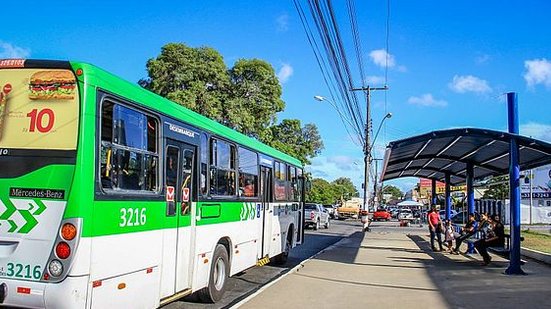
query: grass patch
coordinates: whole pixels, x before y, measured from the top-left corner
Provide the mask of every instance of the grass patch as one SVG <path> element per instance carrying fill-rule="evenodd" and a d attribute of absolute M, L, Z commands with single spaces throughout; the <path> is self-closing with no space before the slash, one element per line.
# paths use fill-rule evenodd
<path fill-rule="evenodd" d="M 520 235 L 524 237 L 524 241 L 520 242 L 522 247 L 547 253 L 551 254 L 551 236 L 544 234 L 531 230 L 522 230 Z"/>

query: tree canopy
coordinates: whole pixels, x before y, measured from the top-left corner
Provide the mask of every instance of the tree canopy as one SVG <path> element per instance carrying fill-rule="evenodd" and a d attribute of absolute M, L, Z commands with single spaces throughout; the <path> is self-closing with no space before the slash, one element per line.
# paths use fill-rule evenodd
<path fill-rule="evenodd" d="M 391 195 L 393 199 L 401 199 L 403 195 L 403 193 L 398 187 L 391 185 L 385 185 L 383 188 L 383 194 L 389 194 Z"/>
<path fill-rule="evenodd" d="M 507 198 L 509 194 L 509 182 L 508 184 L 509 176 L 497 176 L 499 177 L 494 177 L 490 179 L 486 185 L 488 189 L 484 192 L 483 197 L 485 199 L 494 199 L 503 200 Z"/>
<path fill-rule="evenodd" d="M 324 204 L 334 204 L 341 201 L 346 201 L 353 197 L 357 197 L 359 194 L 352 182 L 349 178 L 342 177 L 330 182 L 320 178 L 314 178 L 311 183 L 312 185 L 310 190 L 307 194 L 306 201 Z"/>
<path fill-rule="evenodd" d="M 277 124 L 277 113 L 284 110 L 285 102 L 281 99 L 282 89 L 274 69 L 268 62 L 258 59 L 238 59 L 231 68 L 227 68 L 220 53 L 212 48 L 206 47 L 193 48 L 181 43 L 169 43 L 161 48 L 161 53 L 155 58 L 149 59 L 146 65 L 148 77 L 138 81 L 141 86 L 199 113 L 297 158 L 307 165 L 323 148 L 323 143 L 316 126 L 312 123 L 301 127 L 300 119 L 285 119 Z"/>

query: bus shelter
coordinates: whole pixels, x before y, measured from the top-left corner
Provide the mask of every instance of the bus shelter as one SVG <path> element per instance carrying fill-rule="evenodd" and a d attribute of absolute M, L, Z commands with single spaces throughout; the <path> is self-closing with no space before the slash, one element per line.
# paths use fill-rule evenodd
<path fill-rule="evenodd" d="M 450 217 L 451 206 L 450 185 L 467 184 L 467 203 L 469 212 L 474 214 L 475 208 L 473 182 L 477 180 L 482 180 L 494 176 L 510 174 L 511 206 L 511 242 L 510 265 L 506 272 L 510 274 L 519 274 L 523 273 L 520 267 L 520 208 L 519 169 L 525 170 L 551 163 L 551 144 L 537 139 L 521 136 L 517 134 L 476 128 L 461 128 L 455 129 L 436 131 L 417 136 L 391 142 L 387 147 L 381 179 L 384 181 L 404 177 L 418 177 L 432 179 L 432 188 L 433 204 L 436 196 L 436 181 L 443 181 L 446 186 L 445 192 L 446 218 Z M 513 220 L 516 214 L 518 220 Z"/>

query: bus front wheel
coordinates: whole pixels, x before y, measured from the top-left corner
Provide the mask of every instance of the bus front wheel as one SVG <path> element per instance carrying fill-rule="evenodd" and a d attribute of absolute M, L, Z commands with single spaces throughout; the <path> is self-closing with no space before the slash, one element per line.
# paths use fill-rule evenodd
<path fill-rule="evenodd" d="M 199 291 L 198 295 L 203 302 L 214 303 L 221 299 L 225 291 L 226 287 L 226 283 L 229 276 L 229 261 L 228 254 L 225 247 L 219 243 L 215 249 L 211 266 L 208 286 Z"/>

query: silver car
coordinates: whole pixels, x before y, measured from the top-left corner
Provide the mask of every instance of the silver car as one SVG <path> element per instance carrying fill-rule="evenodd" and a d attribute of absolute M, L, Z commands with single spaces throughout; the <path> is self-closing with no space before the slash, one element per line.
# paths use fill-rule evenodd
<path fill-rule="evenodd" d="M 326 229 L 329 228 L 330 222 L 330 217 L 328 211 L 320 204 L 310 203 L 306 203 L 304 207 L 304 211 L 305 225 L 308 226 L 312 226 L 314 230 L 318 229 L 323 225 Z"/>

